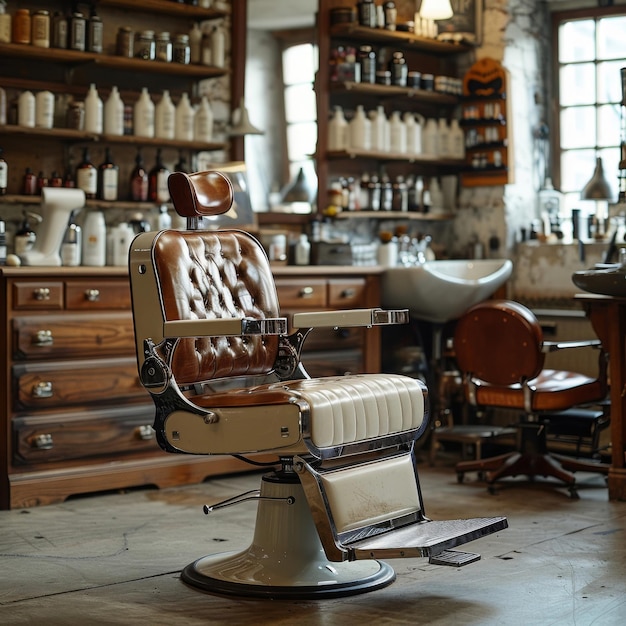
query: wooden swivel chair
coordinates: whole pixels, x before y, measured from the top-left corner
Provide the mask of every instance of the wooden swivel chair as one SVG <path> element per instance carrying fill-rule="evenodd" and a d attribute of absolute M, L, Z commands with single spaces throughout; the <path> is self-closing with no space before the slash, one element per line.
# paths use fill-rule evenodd
<path fill-rule="evenodd" d="M 456 469 L 460 482 L 467 471 L 485 472 L 490 492 L 495 482 L 505 477 L 518 475 L 555 477 L 567 484 L 573 497 L 577 496 L 575 478 L 572 471 L 588 471 L 608 474 L 608 465 L 589 459 L 580 459 L 548 453 L 545 434 L 550 427 L 550 413 L 557 413 L 561 416 L 572 407 L 603 402 L 607 394 L 607 359 L 599 340 L 555 342 L 544 341 L 541 326 L 531 311 L 520 303 L 504 300 L 490 300 L 474 306 L 459 319 L 455 330 L 454 345 L 458 365 L 463 374 L 467 401 L 476 407 L 515 409 L 523 412 L 517 451 L 489 458 L 457 463 Z M 598 378 L 593 378 L 576 372 L 548 369 L 544 368 L 545 354 L 551 351 L 584 347 L 600 348 Z"/>
<path fill-rule="evenodd" d="M 232 204 L 232 189 L 228 179 L 216 171 L 189 175 L 178 173 L 169 176 L 170 192 L 177 212 L 188 219 L 188 231 L 169 230 L 139 234 L 131 246 L 129 268 L 140 380 L 154 400 L 156 411 L 154 426 L 159 444 L 168 452 L 205 455 L 228 454 L 244 458 L 257 452 L 275 457 L 262 481 L 260 493 L 249 494 L 206 508 L 205 512 L 256 496 L 258 502 L 256 528 L 251 546 L 239 552 L 205 556 L 184 568 L 182 580 L 205 591 L 259 597 L 317 598 L 361 593 L 387 585 L 395 579 L 393 568 L 378 558 L 429 557 L 435 563 L 461 565 L 478 557 L 449 549 L 508 526 L 504 517 L 432 522 L 425 516 L 414 454 L 414 442 L 427 430 L 429 394 L 421 381 L 398 375 L 369 374 L 309 379 L 299 358 L 303 341 L 312 327 L 367 326 L 407 320 L 407 312 L 375 309 L 295 314 L 294 331 L 287 336 L 285 319 L 280 317 L 276 288 L 266 253 L 254 237 L 238 230 L 200 231 L 201 216 L 223 214 Z"/>

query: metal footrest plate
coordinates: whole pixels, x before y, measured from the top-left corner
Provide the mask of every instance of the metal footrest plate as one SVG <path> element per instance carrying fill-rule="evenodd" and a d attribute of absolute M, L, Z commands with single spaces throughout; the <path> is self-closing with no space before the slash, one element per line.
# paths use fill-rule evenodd
<path fill-rule="evenodd" d="M 440 521 L 430 521 L 426 520 L 358 541 L 342 546 L 351 553 L 353 559 L 376 558 L 393 558 L 426 557 L 436 556 L 445 551 L 507 528 L 508 524 L 505 517 L 493 517 Z"/>
<path fill-rule="evenodd" d="M 456 567 L 460 567 L 480 560 L 480 554 L 450 550 L 445 550 L 438 555 L 429 557 L 429 563 L 435 565 L 443 565 Z"/>

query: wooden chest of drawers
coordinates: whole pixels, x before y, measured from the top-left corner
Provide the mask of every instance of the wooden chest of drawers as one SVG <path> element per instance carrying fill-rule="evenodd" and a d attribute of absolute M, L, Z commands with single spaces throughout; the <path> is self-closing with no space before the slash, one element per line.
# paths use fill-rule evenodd
<path fill-rule="evenodd" d="M 210 457 L 168 454 L 158 448 L 152 431 L 153 403 L 138 381 L 128 279 L 125 268 L 5 268 L 0 268 L 0 277 L 4 303 L 0 311 L 2 359 L 0 371 L 6 391 L 1 400 L 0 426 L 4 430 L 0 446 L 0 509 L 23 507 L 59 502 L 72 495 L 150 485 L 162 487 L 199 482 L 210 476 L 249 469 L 249 465 L 230 457 Z M 277 270 L 277 284 L 284 315 L 297 311 L 377 306 L 379 300 L 378 277 L 366 274 L 326 277 L 320 268 Z M 375 329 L 313 330 L 305 344 L 307 369 L 311 375 L 379 370 L 380 356 L 379 335 Z"/>

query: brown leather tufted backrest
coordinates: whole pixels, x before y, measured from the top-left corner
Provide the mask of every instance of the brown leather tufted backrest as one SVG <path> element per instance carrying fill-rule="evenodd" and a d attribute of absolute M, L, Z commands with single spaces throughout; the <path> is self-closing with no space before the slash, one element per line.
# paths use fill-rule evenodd
<path fill-rule="evenodd" d="M 159 234 L 154 245 L 153 255 L 166 320 L 199 319 L 211 319 L 229 317 L 247 317 L 261 319 L 279 316 L 279 305 L 273 277 L 265 251 L 255 238 L 245 232 L 233 230 L 214 231 L 183 231 L 167 230 Z M 184 385 L 216 378 L 267 373 L 272 370 L 278 351 L 278 336 L 247 336 L 243 337 L 214 337 L 188 338 L 180 340 L 173 355 L 172 369 L 178 383 Z"/>

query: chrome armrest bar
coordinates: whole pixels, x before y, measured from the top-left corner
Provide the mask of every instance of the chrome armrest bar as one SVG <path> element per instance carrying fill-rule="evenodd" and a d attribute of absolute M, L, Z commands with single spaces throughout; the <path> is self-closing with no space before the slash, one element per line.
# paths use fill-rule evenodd
<path fill-rule="evenodd" d="M 542 345 L 542 352 L 549 353 L 564 349 L 588 347 L 599 347 L 602 345 L 600 340 L 593 339 L 591 340 L 569 340 L 552 342 L 554 341 L 544 341 Z"/>
<path fill-rule="evenodd" d="M 331 311 L 310 312 L 294 313 L 293 318 L 293 326 L 297 328 L 346 327 L 359 326 L 367 327 L 380 325 L 403 324 L 408 323 L 409 319 L 408 309 L 394 310 L 385 310 L 377 308 L 369 309 L 355 309 Z"/>
<path fill-rule="evenodd" d="M 163 322 L 163 337 L 174 337 L 231 336 L 254 335 L 258 334 L 273 335 L 282 335 L 287 333 L 287 318 L 268 318 L 264 319 L 242 318 L 222 318 L 220 319 L 176 320 Z"/>

